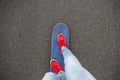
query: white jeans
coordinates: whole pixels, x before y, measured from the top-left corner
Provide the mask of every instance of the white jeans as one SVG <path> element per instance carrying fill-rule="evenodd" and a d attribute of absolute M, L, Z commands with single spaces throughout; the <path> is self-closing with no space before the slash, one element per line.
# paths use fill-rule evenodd
<path fill-rule="evenodd" d="M 59 72 L 57 75 L 51 72 L 46 73 L 42 80 L 97 80 L 84 68 L 78 60 L 72 53 L 68 48 L 64 47 L 62 49 L 62 54 L 64 58 L 65 68 L 65 72 Z"/>

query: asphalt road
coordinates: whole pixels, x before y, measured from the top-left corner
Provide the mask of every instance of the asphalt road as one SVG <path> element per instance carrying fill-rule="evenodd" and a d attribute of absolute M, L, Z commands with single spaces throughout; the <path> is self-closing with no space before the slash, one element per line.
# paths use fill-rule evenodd
<path fill-rule="evenodd" d="M 45 73 L 49 71 L 49 64 L 51 48 L 51 40 L 52 30 L 55 24 L 59 22 L 63 22 L 69 26 L 70 34 L 70 48 L 75 55 L 76 55 L 83 65 L 86 68 L 95 76 L 97 80 L 120 80 L 120 24 L 120 0 L 0 0 L 0 80 L 41 80 Z"/>

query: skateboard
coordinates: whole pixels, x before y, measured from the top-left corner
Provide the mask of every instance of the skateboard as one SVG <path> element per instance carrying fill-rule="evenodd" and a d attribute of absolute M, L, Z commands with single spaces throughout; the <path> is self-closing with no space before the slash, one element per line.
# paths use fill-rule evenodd
<path fill-rule="evenodd" d="M 65 37 L 67 42 L 67 47 L 69 47 L 69 31 L 67 25 L 63 23 L 57 23 L 54 28 L 53 30 L 52 37 L 52 41 L 51 54 L 51 59 L 55 59 L 56 60 L 60 63 L 63 68 L 64 68 L 65 64 L 64 66 L 64 59 L 60 51 L 60 49 L 58 43 L 58 38 L 57 40 L 58 34 L 62 33 Z M 51 67 L 50 70 L 50 71 L 54 73 L 55 73 Z"/>

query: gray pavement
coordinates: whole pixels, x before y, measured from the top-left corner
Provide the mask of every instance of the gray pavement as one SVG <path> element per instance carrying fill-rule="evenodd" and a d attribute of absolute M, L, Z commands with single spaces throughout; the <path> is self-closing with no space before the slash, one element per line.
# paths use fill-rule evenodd
<path fill-rule="evenodd" d="M 81 62 L 85 68 L 86 68 L 95 76 L 97 80 L 120 80 L 120 44 L 120 8 L 120 0 L 0 0 L 0 80 L 41 80 L 45 73 L 49 71 L 49 65 L 51 46 L 51 40 L 52 30 L 55 24 L 59 22 L 61 22 L 65 23 L 69 26 L 70 32 L 70 48 L 71 50 L 77 57 Z"/>

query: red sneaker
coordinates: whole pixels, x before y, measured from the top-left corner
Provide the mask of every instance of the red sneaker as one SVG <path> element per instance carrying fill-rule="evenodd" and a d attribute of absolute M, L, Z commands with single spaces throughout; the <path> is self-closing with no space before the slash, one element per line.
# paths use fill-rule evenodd
<path fill-rule="evenodd" d="M 62 47 L 67 46 L 67 44 L 65 36 L 61 33 L 58 35 L 58 43 L 61 51 Z"/>
<path fill-rule="evenodd" d="M 50 62 L 50 64 L 55 73 L 57 74 L 61 71 L 65 71 L 64 70 L 58 61 L 54 59 L 53 58 Z"/>

